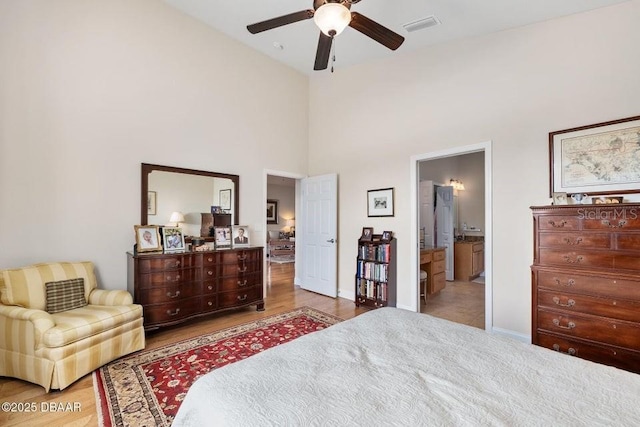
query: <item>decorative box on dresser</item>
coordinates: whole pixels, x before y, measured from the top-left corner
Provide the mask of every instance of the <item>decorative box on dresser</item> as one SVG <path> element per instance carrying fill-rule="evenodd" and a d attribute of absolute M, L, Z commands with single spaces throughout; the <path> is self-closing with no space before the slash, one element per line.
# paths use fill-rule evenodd
<path fill-rule="evenodd" d="M 179 323 L 198 316 L 206 315 L 211 313 L 256 304 L 259 311 L 264 310 L 262 271 L 263 247 L 258 247 L 196 252 L 162 253 L 128 253 L 128 289 L 134 297 L 134 302 L 143 305 L 144 326 L 147 330 Z"/>
<path fill-rule="evenodd" d="M 640 204 L 614 204 L 610 205 L 567 205 L 532 207 L 534 228 L 534 261 L 532 267 L 532 343 L 585 359 L 640 373 Z"/>

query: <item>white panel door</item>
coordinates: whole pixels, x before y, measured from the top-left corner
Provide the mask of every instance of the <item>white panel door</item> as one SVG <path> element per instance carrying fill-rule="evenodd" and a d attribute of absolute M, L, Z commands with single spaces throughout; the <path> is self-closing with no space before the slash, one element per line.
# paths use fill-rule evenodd
<path fill-rule="evenodd" d="M 302 245 L 303 249 L 301 252 L 303 269 L 300 286 L 304 289 L 332 297 L 337 297 L 337 174 L 325 175 L 301 179 L 302 190 L 301 194 L 302 224 L 297 225 L 296 229 L 298 233 L 297 246 Z"/>
<path fill-rule="evenodd" d="M 429 180 L 430 181 L 421 181 L 419 185 L 420 187 L 419 206 L 420 204 L 419 226 L 424 232 L 424 243 L 425 247 L 430 247 L 434 246 L 434 210 L 433 181 Z"/>
<path fill-rule="evenodd" d="M 441 247 L 445 247 L 446 251 L 445 266 L 445 276 L 447 281 L 454 281 L 454 214 L 453 210 L 454 206 L 453 186 L 438 186 L 436 190 L 436 213 L 435 217 L 436 227 L 436 246 Z"/>

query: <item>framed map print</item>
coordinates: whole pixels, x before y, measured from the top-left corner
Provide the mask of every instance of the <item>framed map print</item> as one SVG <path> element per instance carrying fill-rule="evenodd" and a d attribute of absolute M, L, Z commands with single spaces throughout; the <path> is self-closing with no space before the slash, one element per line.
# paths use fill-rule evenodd
<path fill-rule="evenodd" d="M 623 119 L 549 133 L 550 169 L 550 194 L 562 192 L 568 193 L 607 194 L 640 192 L 640 116 Z"/>

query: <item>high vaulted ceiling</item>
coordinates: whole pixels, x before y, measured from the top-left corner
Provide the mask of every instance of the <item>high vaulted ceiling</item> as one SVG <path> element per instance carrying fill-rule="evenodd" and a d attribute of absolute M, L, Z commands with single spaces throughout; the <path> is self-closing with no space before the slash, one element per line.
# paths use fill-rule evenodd
<path fill-rule="evenodd" d="M 439 43 L 486 34 L 624 2 L 629 0 L 398 0 L 360 0 L 350 8 L 405 37 L 405 43 L 396 51 L 392 51 L 348 26 L 334 41 L 335 67 L 337 69 L 390 57 Z M 312 18 L 253 35 L 246 30 L 246 25 L 307 9 L 313 9 L 313 0 L 163 0 L 169 4 L 237 40 L 265 54 L 306 74 L 313 75 L 330 71 L 331 66 L 325 71 L 313 71 L 314 62 L 319 35 L 319 31 Z M 406 31 L 403 25 L 434 15 L 441 25 L 411 32 Z"/>

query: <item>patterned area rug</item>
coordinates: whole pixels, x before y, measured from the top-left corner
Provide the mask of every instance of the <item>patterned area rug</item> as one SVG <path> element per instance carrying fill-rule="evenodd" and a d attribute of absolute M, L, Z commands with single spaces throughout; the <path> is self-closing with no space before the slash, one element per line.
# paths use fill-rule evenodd
<path fill-rule="evenodd" d="M 248 357 L 306 334 L 326 328 L 343 320 L 336 317 L 308 307 L 298 309 L 182 341 L 152 350 L 142 351 L 107 364 L 93 373 L 93 381 L 100 426 L 170 426 L 186 393 L 195 380 L 213 370 Z"/>

